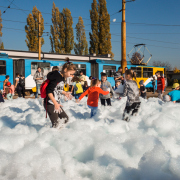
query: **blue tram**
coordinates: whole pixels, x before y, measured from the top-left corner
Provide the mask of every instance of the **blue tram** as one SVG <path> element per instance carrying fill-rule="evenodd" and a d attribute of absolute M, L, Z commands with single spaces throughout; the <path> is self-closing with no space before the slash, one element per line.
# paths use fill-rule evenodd
<path fill-rule="evenodd" d="M 33 76 L 36 71 L 38 66 L 42 67 L 45 76 L 51 70 L 53 66 L 57 66 L 61 67 L 65 62 L 65 57 L 69 57 L 72 62 L 76 65 L 77 69 L 76 73 L 78 76 L 79 71 L 83 71 L 86 76 L 92 76 L 100 79 L 101 77 L 100 73 L 104 71 L 107 75 L 107 78 L 113 87 L 115 84 L 114 78 L 114 74 L 118 69 L 120 65 L 121 61 L 114 61 L 107 57 L 85 56 L 69 55 L 46 53 L 41 53 L 42 57 L 40 58 L 43 60 L 38 60 L 38 53 L 33 52 L 21 51 L 4 50 L 0 50 L 0 89 L 4 88 L 3 87 L 3 81 L 5 80 L 5 76 L 7 75 L 11 76 L 9 81 L 13 84 L 15 84 L 15 79 L 16 73 L 18 73 L 25 77 L 25 89 L 30 90 L 35 87 L 35 81 L 33 80 Z M 164 76 L 164 67 L 143 66 L 141 65 L 132 65 L 129 60 L 127 65 L 128 69 L 132 69 L 136 72 L 138 85 L 140 80 L 144 80 L 147 88 L 152 88 L 152 84 L 151 82 L 152 78 L 155 74 L 155 72 L 160 71 Z"/>

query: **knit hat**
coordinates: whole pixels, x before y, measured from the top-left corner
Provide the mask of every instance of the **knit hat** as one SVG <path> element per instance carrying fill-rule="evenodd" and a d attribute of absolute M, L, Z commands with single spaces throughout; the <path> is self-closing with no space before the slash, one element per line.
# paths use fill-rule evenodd
<path fill-rule="evenodd" d="M 12 84 L 9 82 L 8 81 L 6 85 L 9 86 Z"/>
<path fill-rule="evenodd" d="M 165 95 L 163 98 L 164 103 L 165 102 L 169 102 L 170 100 L 170 99 L 169 95 Z"/>
<path fill-rule="evenodd" d="M 172 87 L 173 89 L 177 89 L 175 88 L 179 87 L 179 83 L 174 83 Z"/>

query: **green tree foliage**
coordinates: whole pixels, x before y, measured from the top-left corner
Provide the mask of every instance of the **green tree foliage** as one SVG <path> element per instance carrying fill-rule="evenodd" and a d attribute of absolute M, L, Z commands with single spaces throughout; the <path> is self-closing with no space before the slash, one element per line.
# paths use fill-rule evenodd
<path fill-rule="evenodd" d="M 65 35 L 65 53 L 70 54 L 74 47 L 74 38 L 73 29 L 72 24 L 73 26 L 73 21 L 70 10 L 66 8 L 64 8 L 62 12 L 63 14 L 63 19 L 65 27 L 64 29 Z"/>
<path fill-rule="evenodd" d="M 93 0 L 93 4 L 92 2 L 91 7 L 92 9 L 90 11 L 91 25 L 92 33 L 89 33 L 90 37 L 90 45 L 89 52 L 90 54 L 95 53 L 98 55 L 99 53 L 98 51 L 99 47 L 98 49 L 99 45 L 99 29 L 98 27 L 99 17 L 97 5 L 97 1 L 95 0 Z"/>
<path fill-rule="evenodd" d="M 99 0 L 99 1 L 98 5 L 96 0 L 93 0 L 92 6 L 92 10 L 90 10 L 91 25 L 92 33 L 90 33 L 90 45 L 89 52 L 91 53 L 95 53 L 100 55 L 111 54 L 112 59 L 114 55 L 111 50 L 112 49 L 111 42 L 110 23 L 110 16 L 108 13 L 106 5 L 106 0 Z"/>
<path fill-rule="evenodd" d="M 86 39 L 85 28 L 84 30 L 84 25 L 82 17 L 79 17 L 78 23 L 76 25 L 76 39 L 78 43 L 74 43 L 75 48 L 74 46 L 74 48 L 75 54 L 80 55 L 87 55 L 88 53 L 88 44 Z"/>
<path fill-rule="evenodd" d="M 62 53 L 66 53 L 70 54 L 74 46 L 74 38 L 72 24 L 73 26 L 73 21 L 70 10 L 66 8 L 65 7 L 61 13 L 58 8 L 59 7 L 56 7 L 54 2 L 53 1 L 52 16 L 52 21 L 51 32 L 50 40 L 51 44 L 51 52 Z"/>
<path fill-rule="evenodd" d="M 0 12 L 0 49 L 4 49 L 4 47 L 3 43 L 1 39 L 2 35 L 2 29 L 3 25 L 2 24 L 1 11 Z"/>
<path fill-rule="evenodd" d="M 64 25 L 63 15 L 64 14 L 60 13 L 58 6 L 57 8 L 55 4 L 53 1 L 52 16 L 52 24 L 54 25 L 51 25 L 51 31 L 50 29 L 51 33 L 50 39 L 51 45 L 51 52 L 61 53 L 65 53 L 65 34 L 64 30 L 65 26 Z"/>
<path fill-rule="evenodd" d="M 99 16 L 99 54 L 102 55 L 107 54 L 111 54 L 111 57 L 115 56 L 114 55 L 111 51 L 112 47 L 111 45 L 111 41 L 110 24 L 110 15 L 108 13 L 106 5 L 106 0 L 99 0 L 98 8 Z"/>
<path fill-rule="evenodd" d="M 44 29 L 44 20 L 42 16 L 40 11 L 35 7 L 37 6 L 33 7 L 32 13 L 29 14 L 27 18 L 27 25 L 25 27 L 26 37 L 27 39 L 25 41 L 28 47 L 29 51 L 33 51 L 37 52 L 38 50 L 38 44 L 39 40 L 38 39 L 39 19 L 39 14 L 40 12 L 41 21 L 41 25 L 40 36 L 42 36 Z M 44 39 L 45 38 L 41 37 L 41 47 L 44 43 Z"/>

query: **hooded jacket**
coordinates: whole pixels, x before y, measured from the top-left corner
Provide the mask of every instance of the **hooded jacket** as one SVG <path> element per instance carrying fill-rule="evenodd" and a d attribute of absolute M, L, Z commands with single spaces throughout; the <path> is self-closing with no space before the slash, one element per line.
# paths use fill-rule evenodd
<path fill-rule="evenodd" d="M 139 97 L 139 91 L 136 81 L 132 80 L 128 80 L 125 82 L 123 95 L 124 97 L 127 96 L 127 101 L 126 106 L 130 106 L 134 103 L 140 102 Z"/>
<path fill-rule="evenodd" d="M 110 82 L 108 82 L 107 80 L 104 82 L 101 81 L 101 88 L 103 91 L 107 91 L 108 88 L 110 88 L 110 92 L 113 92 L 112 86 L 111 86 Z M 106 95 L 100 94 L 100 99 L 109 99 L 110 97 L 110 93 Z"/>
<path fill-rule="evenodd" d="M 50 81 L 46 89 L 47 97 L 46 97 L 44 102 L 48 101 L 47 102 L 47 104 L 53 104 L 53 102 L 49 99 L 48 94 L 51 93 L 52 93 L 55 99 L 58 103 L 60 103 L 61 95 L 64 89 L 64 82 L 65 80 L 63 76 L 62 78 L 62 76 L 58 71 L 55 71 L 48 73 L 47 77 L 48 81 L 49 79 Z"/>
<path fill-rule="evenodd" d="M 157 90 L 161 90 L 164 91 L 165 87 L 165 81 L 164 76 L 163 78 L 162 76 L 158 78 L 157 81 Z"/>
<path fill-rule="evenodd" d="M 91 88 L 87 88 L 89 89 L 85 91 L 79 98 L 81 100 L 84 96 L 88 95 L 87 105 L 94 107 L 98 107 L 99 94 L 101 94 L 105 95 L 109 94 L 109 91 L 104 91 L 99 87 L 89 87 Z"/>

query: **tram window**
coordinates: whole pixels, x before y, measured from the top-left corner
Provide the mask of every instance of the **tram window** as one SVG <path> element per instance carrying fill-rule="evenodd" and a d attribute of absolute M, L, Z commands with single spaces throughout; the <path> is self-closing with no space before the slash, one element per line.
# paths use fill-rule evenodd
<path fill-rule="evenodd" d="M 31 75 L 34 76 L 35 72 L 36 72 L 38 67 L 42 67 L 41 68 L 43 72 L 45 77 L 49 72 L 50 70 L 50 63 L 38 62 L 32 62 L 31 65 Z"/>
<path fill-rule="evenodd" d="M 85 76 L 86 74 L 86 64 L 75 64 L 76 68 L 76 72 L 75 75 L 78 76 L 80 75 L 80 71 L 82 71 Z"/>
<path fill-rule="evenodd" d="M 114 73 L 116 72 L 116 66 L 103 66 L 103 72 L 106 73 L 107 77 L 114 77 Z"/>
<path fill-rule="evenodd" d="M 143 68 L 143 76 L 144 78 L 148 78 L 153 77 L 153 68 Z"/>
<path fill-rule="evenodd" d="M 6 75 L 6 61 L 1 61 L 0 59 L 0 75 Z"/>
<path fill-rule="evenodd" d="M 136 71 L 136 77 L 141 77 L 141 67 L 131 67 L 131 71 L 132 69 L 135 73 Z"/>

